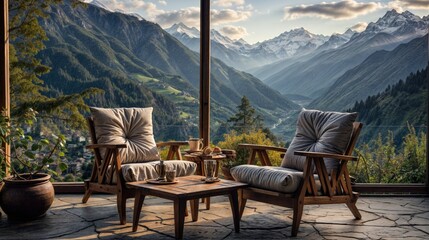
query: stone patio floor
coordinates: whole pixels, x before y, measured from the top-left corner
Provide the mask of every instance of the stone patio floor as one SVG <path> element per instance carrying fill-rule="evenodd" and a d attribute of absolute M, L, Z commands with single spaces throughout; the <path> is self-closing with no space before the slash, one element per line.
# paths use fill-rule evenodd
<path fill-rule="evenodd" d="M 170 201 L 148 196 L 143 207 L 138 232 L 132 232 L 132 216 L 133 200 L 127 201 L 127 225 L 119 225 L 116 207 L 116 197 L 111 195 L 93 195 L 85 205 L 81 203 L 82 195 L 62 194 L 57 194 L 53 205 L 45 217 L 31 222 L 21 223 L 13 223 L 8 221 L 4 212 L 0 218 L 0 239 L 152 239 L 174 239 L 173 203 Z M 429 239 L 429 198 L 409 197 L 361 197 L 357 203 L 362 215 L 362 220 L 355 220 L 345 205 L 305 206 L 299 233 L 297 239 Z M 228 198 L 222 196 L 212 198 L 211 210 L 205 210 L 205 204 L 200 205 L 199 219 L 196 223 L 191 221 L 190 216 L 185 219 L 184 239 L 282 239 L 291 237 L 292 211 L 289 209 L 252 201 L 248 201 L 241 223 L 241 233 L 234 233 L 232 218 Z"/>

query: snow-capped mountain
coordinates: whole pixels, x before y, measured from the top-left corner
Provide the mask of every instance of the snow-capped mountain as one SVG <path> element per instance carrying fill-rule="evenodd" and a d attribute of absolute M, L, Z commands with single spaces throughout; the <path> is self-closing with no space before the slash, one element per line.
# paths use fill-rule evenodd
<path fill-rule="evenodd" d="M 124 11 L 120 9 L 112 9 L 106 6 L 105 4 L 98 0 L 87 0 L 86 3 L 96 6 L 100 8 L 102 8 L 110 12 L 116 12 L 128 15 L 133 16 L 140 20 L 144 20 L 144 19 L 140 14 L 136 13 L 132 13 Z"/>
<path fill-rule="evenodd" d="M 211 30 L 212 50 L 212 55 L 218 58 L 233 67 L 243 70 L 267 64 L 292 56 L 306 54 L 316 49 L 321 45 L 328 40 L 327 36 L 313 34 L 302 28 L 301 28 L 282 33 L 278 37 L 251 45 L 242 39 L 237 40 L 233 40 L 215 30 Z M 195 51 L 199 51 L 199 31 L 195 28 L 189 27 L 182 23 L 178 23 L 165 30 L 176 38 L 189 48 Z"/>
<path fill-rule="evenodd" d="M 265 51 L 266 54 L 275 55 L 279 59 L 284 59 L 284 58 L 296 55 L 301 55 L 309 52 L 315 49 L 327 41 L 329 37 L 322 35 L 313 34 L 309 32 L 303 28 L 299 28 L 287 31 L 272 39 L 263 42 L 256 45 L 251 51 Z"/>
<path fill-rule="evenodd" d="M 408 11 L 399 14 L 395 9 L 389 11 L 381 18 L 374 22 L 369 23 L 366 29 L 362 32 L 352 37 L 351 41 L 359 41 L 366 40 L 376 35 L 376 34 L 385 33 L 395 37 L 402 41 L 405 41 L 420 37 L 428 33 L 428 28 L 429 20 L 428 16 L 421 18 Z"/>
<path fill-rule="evenodd" d="M 85 1 L 85 2 L 93 5 L 104 9 L 111 12 L 115 12 L 113 10 L 108 7 L 103 3 L 97 0 L 91 0 L 89 1 Z"/>
<path fill-rule="evenodd" d="M 331 35 L 328 40 L 320 46 L 317 50 L 324 50 L 337 48 L 341 46 L 350 40 L 354 34 L 358 33 L 357 32 L 350 29 L 347 30 L 347 31 L 342 34 L 340 34 L 336 33 Z"/>
<path fill-rule="evenodd" d="M 168 28 L 164 30 L 180 40 L 182 43 L 187 42 L 191 39 L 197 39 L 199 42 L 200 34 L 198 29 L 194 27 L 189 27 L 182 23 L 177 23 Z M 242 39 L 235 41 L 213 29 L 212 28 L 211 33 L 211 40 L 222 45 L 228 49 L 232 49 L 238 51 L 242 51 L 246 48 L 250 48 L 250 45 L 246 41 Z"/>
<path fill-rule="evenodd" d="M 211 38 L 212 40 L 221 44 L 225 46 L 226 48 L 235 50 L 244 54 L 247 50 L 251 49 L 252 46 L 245 41 L 244 39 L 234 40 L 233 40 L 228 37 L 223 35 L 217 31 L 213 29 L 211 31 Z"/>
<path fill-rule="evenodd" d="M 407 43 L 414 39 L 427 35 L 428 17 L 421 18 L 407 11 L 400 13 L 392 9 L 375 22 L 369 23 L 367 27 L 363 32 L 353 34 L 350 40 L 336 48 L 332 48 L 322 51 L 315 51 L 303 56 L 299 56 L 280 61 L 274 64 L 267 65 L 257 70 L 259 74 L 253 73 L 270 86 L 285 94 L 298 94 L 310 97 L 323 95 L 326 90 L 332 87 L 336 80 L 347 72 L 363 62 L 368 57 L 378 52 L 392 51 L 400 45 Z M 380 74 L 376 70 L 373 74 Z M 396 59 L 398 62 L 402 59 Z"/>
<path fill-rule="evenodd" d="M 228 65 L 242 70 L 252 66 L 257 63 L 257 59 L 250 59 L 248 56 L 248 52 L 251 47 L 251 45 L 246 42 L 242 39 L 236 41 L 229 38 L 223 35 L 212 28 L 211 33 L 211 52 L 214 57 L 218 58 Z M 190 49 L 194 51 L 199 52 L 200 48 L 200 34 L 199 30 L 193 27 L 189 27 L 182 23 L 177 23 L 164 30 L 173 36 Z"/>
<path fill-rule="evenodd" d="M 176 23 L 169 28 L 165 29 L 166 31 L 177 38 L 178 37 L 199 38 L 200 37 L 200 33 L 199 30 L 194 27 L 189 27 L 182 23 Z"/>

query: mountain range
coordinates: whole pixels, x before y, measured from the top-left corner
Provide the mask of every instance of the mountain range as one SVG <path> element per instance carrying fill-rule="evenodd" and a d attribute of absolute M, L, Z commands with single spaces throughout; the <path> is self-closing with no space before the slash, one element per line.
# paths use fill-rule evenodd
<path fill-rule="evenodd" d="M 249 44 L 244 39 L 233 40 L 223 35 L 214 29 L 211 30 L 211 41 L 212 55 L 234 68 L 251 72 L 253 68 L 258 67 L 281 60 L 286 58 L 300 56 L 311 52 L 319 47 L 328 41 L 330 37 L 316 34 L 311 33 L 303 28 L 299 28 L 284 32 L 275 38 L 253 44 Z M 182 23 L 178 23 L 165 30 L 172 35 L 189 48 L 194 51 L 199 52 L 200 42 L 200 37 L 199 30 L 194 27 L 188 27 Z M 350 30 L 345 34 L 336 34 L 331 37 L 338 36 L 343 39 L 349 39 Z M 326 44 L 325 48 L 335 47 L 335 44 Z"/>
<path fill-rule="evenodd" d="M 264 66 L 264 69 L 259 69 L 259 72 L 269 72 L 272 74 L 268 76 L 254 75 L 260 78 L 271 87 L 285 94 L 297 94 L 306 96 L 314 99 L 321 96 L 328 89 L 344 74 L 349 70 L 362 63 L 365 59 L 376 51 L 385 50 L 389 51 L 395 48 L 400 44 L 405 43 L 415 38 L 421 37 L 427 33 L 428 19 L 418 17 L 407 11 L 400 14 L 394 10 L 390 10 L 376 22 L 369 24 L 364 32 L 353 34 L 349 41 L 336 48 L 326 50 L 313 54 L 295 58 L 291 60 L 286 60 L 270 65 Z"/>
<path fill-rule="evenodd" d="M 199 82 L 199 55 L 186 47 L 156 24 L 137 17 L 111 11 L 90 4 L 85 8 L 73 8 L 67 0 L 63 5 L 53 7 L 49 13 L 49 17 L 41 21 L 49 39 L 45 44 L 47 48 L 40 53 L 41 59 L 52 68 L 50 73 L 42 77 L 51 90 L 51 94 L 72 93 L 87 87 L 98 87 L 105 90 L 104 96 L 92 99 L 89 104 L 108 107 L 117 106 L 155 106 L 155 119 L 160 126 L 175 126 L 186 123 L 191 129 L 197 129 Z M 258 79 L 247 73 L 235 70 L 217 59 L 213 59 L 211 81 L 212 110 L 213 124 L 228 118 L 235 112 L 242 96 L 246 95 L 259 114 L 263 115 L 268 124 L 276 122 L 279 117 L 300 108 L 298 106 L 264 84 Z"/>
<path fill-rule="evenodd" d="M 425 67 L 428 61 L 427 28 L 429 17 L 420 18 L 409 12 L 398 13 L 392 9 L 376 22 L 369 24 L 365 31 L 359 33 L 349 30 L 341 34 L 334 34 L 329 37 L 310 33 L 301 27 L 282 33 L 278 37 L 255 44 L 249 44 L 243 40 L 233 40 L 212 29 L 212 59 L 211 66 L 212 128 L 216 126 L 234 114 L 242 96 L 246 95 L 259 114 L 264 116 L 266 124 L 276 133 L 285 136 L 293 135 L 295 119 L 301 106 L 326 110 L 342 111 L 352 107 L 354 103 L 383 91 L 409 74 Z M 199 57 L 199 30 L 178 23 L 165 30 L 155 23 L 147 21 L 140 16 L 108 10 L 101 6 L 89 5 L 85 8 L 72 8 L 67 0 L 64 5 L 53 7 L 49 13 L 49 17 L 41 21 L 49 39 L 40 55 L 44 63 L 52 67 L 50 74 L 42 76 L 49 90 L 48 95 L 73 94 L 89 87 L 97 87 L 105 90 L 104 95 L 94 97 L 88 101 L 90 105 L 109 107 L 154 106 L 155 132 L 162 139 L 182 139 L 198 133 Z M 247 67 L 250 73 L 238 70 Z M 289 101 L 290 96 L 296 103 Z"/>
<path fill-rule="evenodd" d="M 308 107 L 313 108 L 327 110 L 342 110 L 352 107 L 355 101 L 366 99 L 369 96 L 374 95 L 385 90 L 387 86 L 397 83 L 400 79 L 404 79 L 411 73 L 424 68 L 428 63 L 428 35 L 414 39 L 409 42 L 400 45 L 391 51 L 381 50 L 375 52 L 369 56 L 359 65 L 349 70 L 335 81 L 333 85 L 318 98 L 311 102 Z"/>

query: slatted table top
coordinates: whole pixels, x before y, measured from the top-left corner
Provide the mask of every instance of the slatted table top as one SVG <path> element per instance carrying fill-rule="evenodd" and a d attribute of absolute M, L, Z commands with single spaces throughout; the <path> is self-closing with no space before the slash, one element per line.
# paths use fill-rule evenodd
<path fill-rule="evenodd" d="M 188 197 L 193 195 L 197 196 L 210 195 L 218 195 L 215 193 L 219 193 L 231 190 L 242 188 L 248 185 L 245 183 L 222 179 L 218 182 L 210 183 L 206 183 L 201 179 L 204 177 L 197 175 L 191 175 L 193 176 L 180 177 L 176 178 L 178 181 L 178 183 L 166 185 L 151 184 L 144 181 L 127 183 L 128 187 L 136 188 L 144 192 L 145 194 L 158 196 L 162 195 L 167 198 L 184 197 Z"/>

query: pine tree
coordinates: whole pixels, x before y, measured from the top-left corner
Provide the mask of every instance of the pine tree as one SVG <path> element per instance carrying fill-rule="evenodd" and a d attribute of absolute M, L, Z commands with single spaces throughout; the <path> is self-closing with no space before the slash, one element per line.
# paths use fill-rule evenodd
<path fill-rule="evenodd" d="M 256 116 L 255 110 L 251 105 L 249 99 L 245 96 L 243 96 L 241 100 L 241 104 L 237 106 L 237 108 L 238 112 L 233 116 L 228 119 L 228 122 L 232 123 L 232 130 L 234 130 L 239 133 L 248 133 L 255 130 L 259 127 L 261 126 L 263 121 L 262 116 L 258 115 Z"/>

